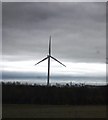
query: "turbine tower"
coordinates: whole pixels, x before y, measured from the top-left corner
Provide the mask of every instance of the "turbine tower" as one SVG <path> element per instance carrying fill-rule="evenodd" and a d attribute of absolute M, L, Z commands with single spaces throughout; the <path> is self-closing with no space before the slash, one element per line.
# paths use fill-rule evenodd
<path fill-rule="evenodd" d="M 35 64 L 36 65 L 46 60 L 47 58 L 48 60 L 48 71 L 47 82 L 47 86 L 49 86 L 49 82 L 50 74 L 50 58 L 51 58 L 59 63 L 65 67 L 67 67 L 55 58 L 52 56 L 51 55 L 51 35 L 49 38 L 49 53 L 46 58 L 42 59 L 42 60 Z"/>

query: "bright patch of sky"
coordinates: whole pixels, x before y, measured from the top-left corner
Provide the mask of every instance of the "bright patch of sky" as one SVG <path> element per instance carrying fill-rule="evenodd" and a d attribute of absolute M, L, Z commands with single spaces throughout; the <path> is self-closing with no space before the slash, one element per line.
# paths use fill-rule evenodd
<path fill-rule="evenodd" d="M 57 74 L 75 75 L 79 75 L 92 76 L 105 76 L 106 70 L 106 64 L 102 63 L 78 63 L 64 62 L 64 63 L 66 66 L 67 67 L 63 67 L 54 61 L 51 61 L 51 72 Z M 47 60 L 43 62 L 38 65 L 35 66 L 35 63 L 39 61 L 38 60 L 36 61 L 23 61 L 9 62 L 5 62 L 4 60 L 3 65 L 3 70 L 5 71 L 9 71 L 24 72 L 38 72 L 42 73 L 40 72 L 46 73 L 47 71 Z"/>

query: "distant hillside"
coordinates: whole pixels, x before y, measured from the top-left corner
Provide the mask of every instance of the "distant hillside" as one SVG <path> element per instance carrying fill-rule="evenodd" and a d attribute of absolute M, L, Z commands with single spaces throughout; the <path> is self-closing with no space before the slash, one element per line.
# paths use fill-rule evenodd
<path fill-rule="evenodd" d="M 18 83 L 2 83 L 2 94 L 3 92 L 2 101 L 4 105 L 6 103 L 11 104 L 43 104 L 60 105 L 86 105 L 90 104 L 101 105 L 106 104 L 106 89 L 108 88 L 108 84 L 107 86 L 97 86 L 83 85 L 68 85 L 68 84 L 63 86 L 59 85 L 60 84 L 53 86 L 48 86 L 50 87 L 39 85 L 31 85 L 25 84 L 27 85 L 21 84 L 17 82 Z"/>

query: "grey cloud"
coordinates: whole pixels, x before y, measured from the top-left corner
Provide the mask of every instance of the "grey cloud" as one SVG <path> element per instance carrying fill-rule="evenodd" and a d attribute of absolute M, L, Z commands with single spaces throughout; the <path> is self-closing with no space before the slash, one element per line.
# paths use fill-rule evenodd
<path fill-rule="evenodd" d="M 0 2 L 0 58 L 1 60 L 2 47 L 2 2 Z"/>
<path fill-rule="evenodd" d="M 26 73 L 28 72 L 15 72 L 11 71 L 13 72 L 3 71 L 3 75 L 2 76 L 3 80 L 12 79 L 37 79 L 35 78 L 40 79 L 47 79 L 47 75 L 48 74 L 44 73 L 39 72 L 39 73 L 32 72 Z M 86 76 L 80 75 L 82 76 L 78 75 L 73 75 L 75 76 L 71 75 L 64 75 L 54 74 L 50 77 L 54 79 L 59 79 L 59 80 L 63 79 L 78 80 L 84 79 L 84 80 L 88 79 L 95 80 L 103 80 L 104 79 L 105 81 L 105 76 Z"/>
<path fill-rule="evenodd" d="M 106 33 L 108 32 L 108 3 L 107 1 L 106 8 Z M 108 34 L 106 34 L 106 53 L 107 62 L 108 64 Z"/>
<path fill-rule="evenodd" d="M 12 56 L 13 59 L 16 54 L 19 56 L 23 56 L 23 59 L 25 59 L 24 55 L 25 56 L 29 56 L 32 58 L 35 56 L 40 58 L 45 55 L 47 54 L 47 49 L 49 36 L 51 33 L 52 37 L 52 43 L 53 55 L 63 59 L 72 61 L 72 60 L 89 62 L 87 61 L 96 62 L 104 62 L 106 53 L 105 54 L 106 49 L 105 47 L 106 41 L 105 37 L 106 37 L 105 33 L 106 27 L 105 20 L 106 12 L 105 14 L 106 8 L 106 4 L 104 3 L 50 3 L 46 2 L 48 3 L 3 3 L 3 55 L 7 55 Z"/>
<path fill-rule="evenodd" d="M 1 0 L 4 2 L 107 2 L 107 0 Z"/>

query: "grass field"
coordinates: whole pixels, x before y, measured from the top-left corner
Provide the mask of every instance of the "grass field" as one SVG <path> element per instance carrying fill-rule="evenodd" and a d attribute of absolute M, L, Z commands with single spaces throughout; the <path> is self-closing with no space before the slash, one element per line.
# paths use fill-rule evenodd
<path fill-rule="evenodd" d="M 33 105 L 27 104 L 3 104 L 3 118 L 106 118 L 106 106 L 78 106 L 62 105 L 35 105 L 31 104 Z"/>

